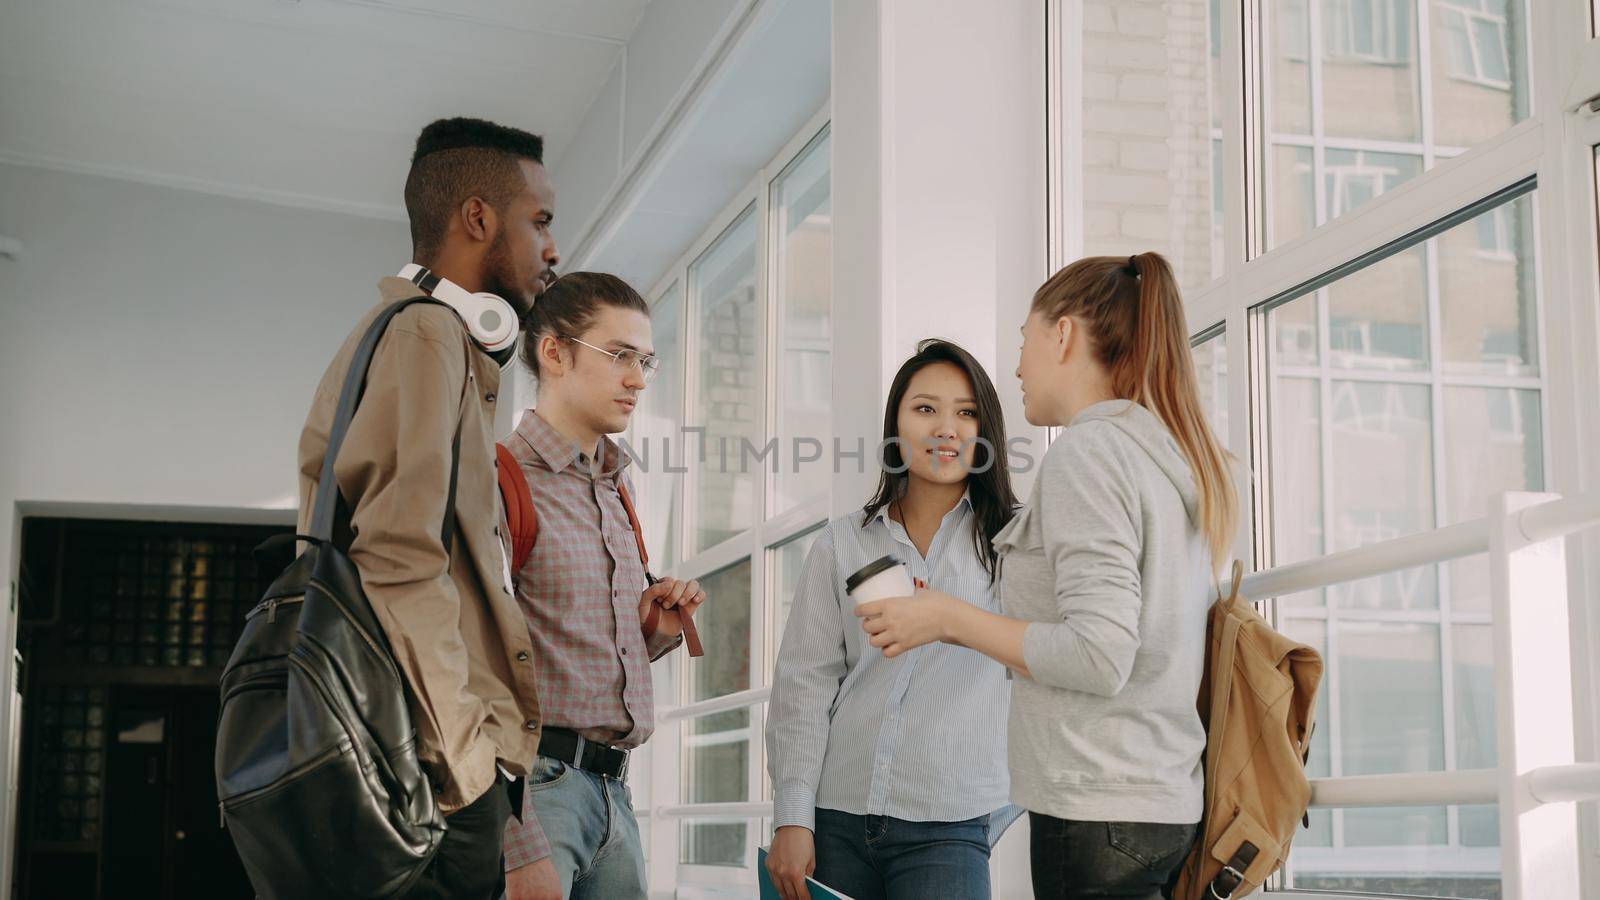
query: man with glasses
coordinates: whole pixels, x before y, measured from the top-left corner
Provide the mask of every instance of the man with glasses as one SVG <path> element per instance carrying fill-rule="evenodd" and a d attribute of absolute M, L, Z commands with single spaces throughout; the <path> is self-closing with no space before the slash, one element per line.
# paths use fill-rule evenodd
<path fill-rule="evenodd" d="M 661 364 L 653 352 L 649 307 L 636 291 L 614 275 L 581 272 L 564 275 L 547 288 L 524 321 L 523 359 L 538 381 L 537 407 L 527 411 L 507 443 L 527 480 L 539 522 L 538 542 L 516 576 L 516 595 L 531 628 L 543 725 L 538 759 L 530 766 L 521 821 L 508 821 L 505 846 L 508 900 L 647 897 L 642 845 L 625 779 L 630 754 L 654 732 L 651 662 L 682 644 L 681 624 L 669 615 L 648 639 L 641 633 L 644 614 L 653 603 L 690 618 L 706 597 L 697 583 L 664 579 L 651 585 L 632 526 L 628 459 L 608 436 L 625 431 L 639 396 Z"/>

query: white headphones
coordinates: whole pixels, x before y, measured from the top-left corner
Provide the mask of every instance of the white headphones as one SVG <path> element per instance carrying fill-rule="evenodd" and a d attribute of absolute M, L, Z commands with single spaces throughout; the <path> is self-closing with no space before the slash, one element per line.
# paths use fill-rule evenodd
<path fill-rule="evenodd" d="M 465 323 L 472 338 L 490 353 L 500 353 L 514 346 L 520 334 L 519 319 L 511 303 L 492 293 L 471 293 L 420 265 L 413 263 L 402 268 L 398 274 L 424 290 L 435 299 L 445 303 L 457 311 Z"/>

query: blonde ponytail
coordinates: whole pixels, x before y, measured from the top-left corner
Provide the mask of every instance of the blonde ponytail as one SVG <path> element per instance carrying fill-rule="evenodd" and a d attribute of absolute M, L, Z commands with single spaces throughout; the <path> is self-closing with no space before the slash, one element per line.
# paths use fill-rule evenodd
<path fill-rule="evenodd" d="M 1239 517 L 1238 499 L 1229 464 L 1230 457 L 1210 430 L 1201 407 L 1185 314 L 1172 268 L 1160 254 L 1149 252 L 1128 257 L 1090 257 L 1076 261 L 1055 274 L 1035 293 L 1032 308 L 1052 321 L 1070 315 L 1084 323 L 1100 363 L 1108 370 L 1116 397 L 1139 403 L 1157 416 L 1170 431 L 1191 467 L 1200 497 L 1201 527 L 1212 553 L 1213 569 L 1218 571 L 1229 556 Z"/>

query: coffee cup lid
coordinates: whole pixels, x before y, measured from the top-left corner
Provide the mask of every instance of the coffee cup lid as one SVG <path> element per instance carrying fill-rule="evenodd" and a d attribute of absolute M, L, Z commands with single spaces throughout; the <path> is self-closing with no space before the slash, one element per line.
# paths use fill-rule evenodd
<path fill-rule="evenodd" d="M 861 584 L 875 576 L 894 567 L 904 564 L 895 555 L 891 554 L 882 557 L 867 564 L 848 577 L 845 584 L 847 593 L 852 593 Z"/>

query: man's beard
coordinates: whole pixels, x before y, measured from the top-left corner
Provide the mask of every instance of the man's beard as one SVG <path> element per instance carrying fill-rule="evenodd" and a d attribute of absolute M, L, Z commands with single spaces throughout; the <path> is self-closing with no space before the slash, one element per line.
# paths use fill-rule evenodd
<path fill-rule="evenodd" d="M 486 253 L 483 286 L 484 291 L 498 296 L 510 303 L 519 317 L 525 316 L 532 308 L 532 298 L 525 288 L 518 283 L 507 243 L 503 233 L 498 235 Z"/>

